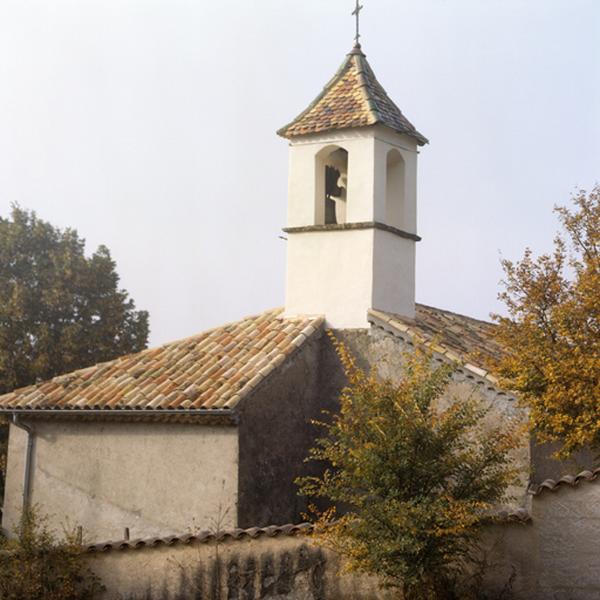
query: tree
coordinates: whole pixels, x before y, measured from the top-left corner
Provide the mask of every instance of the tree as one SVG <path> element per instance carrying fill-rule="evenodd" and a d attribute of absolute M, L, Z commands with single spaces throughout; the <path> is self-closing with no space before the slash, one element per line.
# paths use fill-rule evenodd
<path fill-rule="evenodd" d="M 101 245 L 89 259 L 84 253 L 84 242 L 73 229 L 61 230 L 38 218 L 35 213 L 13 206 L 11 218 L 0 218 L 0 394 L 70 371 L 144 349 L 148 338 L 148 312 L 137 311 L 127 292 L 118 288 L 119 279 L 108 249 Z M 0 499 L 3 494 L 7 433 L 6 425 L 0 418 Z"/>
<path fill-rule="evenodd" d="M 84 253 L 84 242 L 73 229 L 61 230 L 38 218 L 35 213 L 13 206 L 11 218 L 0 218 L 0 393 L 142 349 L 146 348 L 148 335 L 148 314 L 144 311 L 137 311 L 127 292 L 118 288 L 119 279 L 108 249 L 101 245 L 89 259 Z"/>
<path fill-rule="evenodd" d="M 40 518 L 34 509 L 22 516 L 17 532 L 17 537 L 8 539 L 0 539 L 0 597 L 4 600 L 88 600 L 99 596 L 103 589 L 98 578 L 86 567 L 82 547 L 75 532 L 68 533 L 64 539 L 58 539 L 47 527 L 43 518 Z"/>
<path fill-rule="evenodd" d="M 349 382 L 340 397 L 340 411 L 327 423 L 319 423 L 326 434 L 310 452 L 310 459 L 325 464 L 322 476 L 298 479 L 302 493 L 316 502 L 329 501 L 331 508 L 319 513 L 316 528 L 318 541 L 346 557 L 350 568 L 378 576 L 386 586 L 400 589 L 405 600 L 465 598 L 465 592 L 459 592 L 459 582 L 477 553 L 477 539 L 481 525 L 491 517 L 491 509 L 502 500 L 516 473 L 510 465 L 509 453 L 516 444 L 516 428 L 512 426 L 484 431 L 482 420 L 487 412 L 474 398 L 446 402 L 452 370 L 450 366 L 431 368 L 431 357 L 419 351 L 406 359 L 406 373 L 398 385 L 361 372 L 343 344 L 334 341 Z"/>
<path fill-rule="evenodd" d="M 520 262 L 502 261 L 505 273 L 504 290 L 500 296 L 508 310 L 508 316 L 495 316 L 498 323 L 497 339 L 507 350 L 506 354 L 493 366 L 503 378 L 504 387 L 518 391 L 522 400 L 529 406 L 532 426 L 539 441 L 560 441 L 559 455 L 565 457 L 588 445 L 600 450 L 600 186 L 596 186 L 590 194 L 580 190 L 573 199 L 574 209 L 559 207 L 555 208 L 564 231 L 555 238 L 553 253 L 535 257 L 529 248 Z"/>

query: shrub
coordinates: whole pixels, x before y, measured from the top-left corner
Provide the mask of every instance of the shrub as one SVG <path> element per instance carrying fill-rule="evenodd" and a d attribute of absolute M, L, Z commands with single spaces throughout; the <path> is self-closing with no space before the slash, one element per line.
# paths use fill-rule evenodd
<path fill-rule="evenodd" d="M 503 498 L 516 473 L 510 465 L 510 451 L 517 443 L 516 426 L 484 430 L 483 421 L 487 411 L 474 399 L 453 399 L 452 403 L 438 402 L 447 391 L 452 370 L 449 366 L 431 369 L 431 357 L 421 353 L 407 357 L 406 373 L 399 385 L 366 374 L 358 368 L 346 348 L 333 339 L 350 383 L 340 397 L 340 412 L 328 423 L 319 423 L 325 432 L 309 457 L 326 465 L 322 476 L 298 479 L 302 492 L 316 502 L 329 502 L 333 507 L 317 514 L 316 529 L 318 541 L 345 557 L 349 568 L 378 576 L 385 586 L 397 589 L 406 600 L 466 598 L 466 591 L 459 591 L 460 581 L 474 566 L 477 555 L 480 526 L 490 518 L 490 512 Z"/>
<path fill-rule="evenodd" d="M 67 533 L 63 539 L 59 539 L 46 525 L 46 520 L 38 515 L 34 508 L 23 515 L 14 538 L 0 539 L 0 600 L 92 600 L 102 589 L 99 580 L 85 565 L 83 551 L 75 533 Z"/>

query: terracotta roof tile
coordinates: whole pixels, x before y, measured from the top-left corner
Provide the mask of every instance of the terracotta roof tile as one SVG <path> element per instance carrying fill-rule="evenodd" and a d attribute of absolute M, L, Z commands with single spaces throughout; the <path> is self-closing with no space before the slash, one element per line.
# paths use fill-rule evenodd
<path fill-rule="evenodd" d="M 246 539 L 256 539 L 262 537 L 293 536 L 310 534 L 313 530 L 313 524 L 303 523 L 298 525 L 289 524 L 281 526 L 270 526 L 262 528 L 237 529 L 225 530 L 217 533 L 210 531 L 202 531 L 193 534 L 173 535 L 153 538 L 104 542 L 85 546 L 85 550 L 90 553 L 94 553 L 114 551 L 132 550 L 165 546 L 199 544 L 214 542 L 236 541 Z"/>
<path fill-rule="evenodd" d="M 293 121 L 278 131 L 279 135 L 287 138 L 332 130 L 370 126 L 378 124 L 385 125 L 398 132 L 411 136 L 421 145 L 428 143 L 427 139 L 417 131 L 387 94 L 376 78 L 362 51 L 358 45 L 347 56 L 343 64 L 318 97 Z"/>
<path fill-rule="evenodd" d="M 311 317 L 283 318 L 281 309 L 276 309 L 178 341 L 84 369 L 0 396 L 0 410 L 76 410 L 97 409 L 109 411 L 123 409 L 151 410 L 196 409 L 231 409 L 289 356 L 308 338 L 322 327 L 324 319 Z"/>
<path fill-rule="evenodd" d="M 297 525 L 289 524 L 281 526 L 270 526 L 258 528 L 224 530 L 219 533 L 207 530 L 191 534 L 172 535 L 145 539 L 110 541 L 86 545 L 85 550 L 90 553 L 96 553 L 113 551 L 134 550 L 146 548 L 154 548 L 164 546 L 200 544 L 215 542 L 237 541 L 247 539 L 256 539 L 262 537 L 293 536 L 303 536 L 310 535 L 315 527 L 309 523 L 302 523 Z M 495 511 L 490 514 L 490 519 L 495 522 L 506 523 L 531 523 L 531 516 L 527 510 L 522 508 Z"/>
<path fill-rule="evenodd" d="M 532 484 L 529 489 L 529 493 L 535 496 L 539 495 L 546 490 L 554 492 L 565 486 L 570 487 L 576 487 L 583 482 L 591 482 L 596 480 L 600 475 L 600 468 L 595 468 L 593 471 L 585 470 L 574 476 L 572 475 L 566 475 L 557 480 L 552 479 L 548 479 L 539 484 Z"/>
<path fill-rule="evenodd" d="M 433 351 L 444 356 L 450 360 L 464 363 L 463 368 L 482 378 L 487 379 L 496 386 L 498 381 L 484 369 L 473 363 L 484 358 L 498 357 L 504 350 L 493 338 L 494 324 L 444 310 L 417 303 L 415 318 L 411 319 L 375 310 L 369 310 L 369 319 L 372 324 L 391 329 L 412 340 L 430 347 Z"/>

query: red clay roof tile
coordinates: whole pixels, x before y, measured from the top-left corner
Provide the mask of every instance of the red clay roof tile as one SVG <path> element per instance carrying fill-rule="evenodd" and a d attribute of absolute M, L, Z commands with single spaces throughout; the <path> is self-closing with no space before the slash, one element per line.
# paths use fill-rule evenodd
<path fill-rule="evenodd" d="M 232 409 L 256 385 L 297 348 L 291 342 L 299 338 L 305 339 L 323 326 L 323 319 L 318 317 L 283 318 L 281 309 L 276 309 L 181 340 L 68 374 L 0 396 L 0 410 L 76 410 L 97 409 L 112 411 L 123 409 L 156 410 L 225 408 Z"/>
<path fill-rule="evenodd" d="M 318 97 L 293 121 L 279 130 L 278 134 L 287 138 L 333 130 L 370 126 L 381 124 L 387 126 L 396 131 L 412 137 L 421 145 L 428 143 L 428 139 L 421 135 L 389 97 L 375 76 L 361 49 L 358 45 L 348 55 L 336 75 L 332 78 Z"/>

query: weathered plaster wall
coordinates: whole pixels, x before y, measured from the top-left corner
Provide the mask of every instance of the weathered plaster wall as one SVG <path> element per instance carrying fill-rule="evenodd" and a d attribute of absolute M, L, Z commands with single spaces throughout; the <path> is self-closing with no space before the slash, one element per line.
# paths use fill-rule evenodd
<path fill-rule="evenodd" d="M 379 589 L 374 579 L 340 574 L 340 561 L 334 554 L 313 546 L 307 537 L 281 537 L 272 538 L 262 537 L 254 540 L 230 541 L 217 545 L 213 543 L 206 544 L 163 546 L 155 548 L 109 552 L 89 555 L 88 565 L 102 580 L 107 589 L 102 600 L 178 600 L 182 599 L 207 600 L 257 600 L 263 598 L 274 600 L 385 600 L 392 597 Z"/>
<path fill-rule="evenodd" d="M 576 488 L 562 487 L 555 491 L 545 491 L 534 499 L 533 506 L 534 538 L 538 563 L 537 572 L 537 583 L 538 593 L 536 600 L 551 598 L 555 600 L 600 600 L 600 554 L 599 550 L 600 528 L 600 483 L 596 482 L 587 483 L 583 482 Z"/>
<path fill-rule="evenodd" d="M 241 528 L 270 526 L 301 522 L 306 507 L 304 499 L 299 497 L 294 479 L 312 470 L 304 461 L 317 433 L 310 420 L 321 417 L 321 410 L 332 407 L 331 401 L 323 397 L 318 386 L 319 362 L 321 347 L 321 338 L 313 337 L 251 396 L 240 405 L 239 443 L 240 455 L 238 522 Z"/>
<path fill-rule="evenodd" d="M 107 590 L 104 600 L 173 600 L 182 598 L 244 600 L 271 598 L 282 600 L 385 600 L 396 596 L 380 589 L 374 579 L 345 574 L 339 556 L 314 546 L 310 536 L 300 535 L 232 539 L 222 542 L 164 545 L 139 549 L 117 550 L 89 555 L 88 563 L 93 571 L 102 578 Z M 597 550 L 597 538 L 600 531 L 600 482 L 583 482 L 575 489 L 564 486 L 553 492 L 546 491 L 534 498 L 531 523 L 505 523 L 487 527 L 483 534 L 480 557 L 485 569 L 473 568 L 473 582 L 482 600 L 596 600 L 600 598 L 600 556 Z"/>
<path fill-rule="evenodd" d="M 493 568 L 486 579 L 487 589 L 500 590 L 511 575 L 514 600 L 600 600 L 600 554 L 598 550 L 598 541 L 600 534 L 600 483 L 583 481 L 575 488 L 563 485 L 554 491 L 544 491 L 533 499 L 531 512 L 532 518 L 531 524 L 523 525 L 499 526 L 491 530 L 493 535 L 488 537 L 488 544 L 493 538 L 493 543 L 488 546 L 491 550 L 489 558 Z"/>
<path fill-rule="evenodd" d="M 130 527 L 132 537 L 146 537 L 184 531 L 194 527 L 207 529 L 220 511 L 225 512 L 222 527 L 237 527 L 237 481 L 238 441 L 236 428 L 167 423 L 122 423 L 63 421 L 32 421 L 36 432 L 32 468 L 32 500 L 50 519 L 50 525 L 59 530 L 67 520 L 73 526 L 83 526 L 85 538 L 95 541 L 102 539 L 122 539 L 124 527 Z M 3 526 L 11 530 L 21 511 L 26 433 L 11 425 Z"/>
<path fill-rule="evenodd" d="M 597 453 L 590 449 L 586 449 L 573 454 L 573 456 L 566 460 L 557 460 L 554 455 L 560 448 L 559 443 L 546 443 L 542 444 L 536 443 L 535 438 L 531 439 L 531 456 L 532 468 L 531 479 L 533 483 L 538 484 L 547 479 L 553 479 L 557 480 L 566 475 L 573 475 L 585 470 L 591 470 L 598 465 L 598 458 Z"/>
<path fill-rule="evenodd" d="M 360 366 L 368 372 L 375 367 L 382 378 L 397 381 L 402 377 L 406 352 L 412 351 L 413 347 L 400 338 L 378 328 L 372 328 L 368 330 L 338 330 L 334 332 L 337 338 L 345 343 L 355 356 Z M 513 397 L 492 386 L 488 381 L 464 370 L 458 370 L 455 374 L 446 394 L 446 401 L 453 401 L 474 397 L 490 408 L 486 420 L 488 427 L 494 427 L 507 418 L 524 421 L 525 415 Z M 332 400 L 338 397 L 341 389 L 345 384 L 345 377 L 335 350 L 329 340 L 324 336 L 320 367 L 321 377 L 319 385 L 322 397 Z M 528 502 L 526 491 L 529 482 L 530 464 L 530 449 L 528 436 L 524 433 L 521 444 L 513 453 L 513 460 L 521 475 L 519 483 L 507 493 L 515 499 L 510 503 L 519 506 L 526 506 Z"/>

